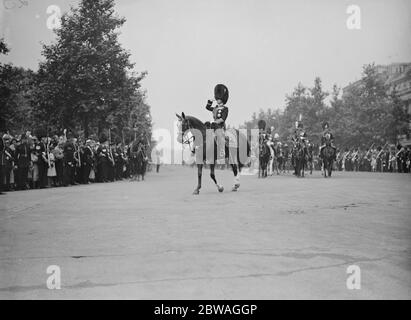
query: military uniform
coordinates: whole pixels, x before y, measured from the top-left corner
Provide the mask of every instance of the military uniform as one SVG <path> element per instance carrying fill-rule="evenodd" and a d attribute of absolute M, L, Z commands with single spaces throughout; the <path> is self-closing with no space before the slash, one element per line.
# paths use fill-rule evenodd
<path fill-rule="evenodd" d="M 98 180 L 101 182 L 108 182 L 109 180 L 110 161 L 109 156 L 109 148 L 107 144 L 103 143 L 98 148 L 96 154 L 97 152 L 97 164 Z"/>
<path fill-rule="evenodd" d="M 74 155 L 75 151 L 75 147 L 72 141 L 68 141 L 64 144 L 63 151 L 64 156 L 63 159 L 63 182 L 64 186 L 66 186 L 70 184 L 74 185 L 75 183 L 75 159 Z"/>
<path fill-rule="evenodd" d="M 217 146 L 217 159 L 221 161 L 224 159 L 225 153 L 225 136 L 224 132 L 226 128 L 225 122 L 228 116 L 228 108 L 224 105 L 228 102 L 229 93 L 228 88 L 222 84 L 217 84 L 214 89 L 214 94 L 215 100 L 220 100 L 222 103 L 212 108 L 212 101 L 208 100 L 206 107 L 206 109 L 212 112 L 214 121 L 211 125 L 212 129 L 217 130 L 215 131 Z"/>
<path fill-rule="evenodd" d="M 44 143 L 40 142 L 35 145 L 34 153 L 37 155 L 38 161 L 37 163 L 39 172 L 39 186 L 40 188 L 44 188 L 46 187 L 48 182 L 47 179 L 47 168 L 48 168 L 46 152 L 46 147 Z"/>
<path fill-rule="evenodd" d="M 90 146 L 88 144 L 91 141 L 87 141 L 87 144 L 83 149 L 82 157 L 81 162 L 82 160 L 82 166 L 83 170 L 82 171 L 83 176 L 82 177 L 82 183 L 87 184 L 89 183 L 89 178 L 92 167 L 93 169 L 94 159 L 94 153 Z"/>
<path fill-rule="evenodd" d="M 114 147 L 113 156 L 115 164 L 115 179 L 118 180 L 122 180 L 123 169 L 124 165 L 124 161 L 122 155 L 122 150 L 120 146 Z"/>
<path fill-rule="evenodd" d="M 305 140 L 307 139 L 307 135 L 304 129 L 302 122 L 298 121 L 297 120 L 296 127 L 293 137 L 292 136 L 292 141 L 295 143 L 299 141 L 302 141 L 305 145 Z"/>
<path fill-rule="evenodd" d="M 327 141 L 330 141 L 330 145 L 334 150 L 334 160 L 336 160 L 337 148 L 333 145 L 334 137 L 332 133 L 329 128 L 329 126 L 327 122 L 325 122 L 322 127 L 323 127 L 323 133 L 321 139 L 321 145 L 319 149 L 319 153 L 321 158 L 322 156 L 322 151 L 326 145 Z"/>
<path fill-rule="evenodd" d="M 22 190 L 27 188 L 27 181 L 29 168 L 31 160 L 31 151 L 29 146 L 27 142 L 22 142 L 16 149 L 16 162 L 18 167 L 17 174 L 17 183 L 18 189 Z"/>
<path fill-rule="evenodd" d="M 4 149 L 0 147 L 0 150 L 3 149 L 2 156 L 0 156 L 2 158 L 0 162 L 2 167 L 1 170 L 2 173 L 0 177 L 1 181 L 1 183 L 4 183 L 4 188 L 2 188 L 6 191 L 10 191 L 10 179 L 14 164 L 14 159 L 15 155 L 13 150 L 12 150 L 8 144 L 9 139 L 4 141 L 5 143 Z"/>

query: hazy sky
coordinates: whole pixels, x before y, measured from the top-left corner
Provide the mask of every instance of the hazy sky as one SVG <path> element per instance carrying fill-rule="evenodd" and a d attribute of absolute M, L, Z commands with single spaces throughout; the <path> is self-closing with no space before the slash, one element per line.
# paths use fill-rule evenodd
<path fill-rule="evenodd" d="M 315 0 L 311 1 L 301 0 L 283 1 L 263 0 L 157 0 L 123 1 L 119 0 L 116 6 L 117 12 L 128 20 L 121 30 L 120 40 L 131 55 L 136 71 L 148 70 L 148 76 L 142 83 L 147 92 L 147 101 L 151 106 L 155 127 L 171 128 L 176 112 L 183 111 L 204 120 L 211 120 L 211 114 L 204 109 L 207 98 L 212 98 L 214 85 L 221 82 L 227 85 L 230 91 L 228 124 L 239 125 L 260 109 L 283 107 L 286 94 L 291 92 L 299 81 L 306 85 L 312 85 L 315 76 L 321 77 L 325 90 L 331 90 L 333 83 L 343 86 L 359 78 L 364 63 L 387 64 L 393 62 L 411 62 L 411 0 Z M 29 5 L 17 8 L 20 0 L 9 0 L 6 7 L 16 6 L 7 10 L 1 5 L 0 35 L 5 36 L 12 50 L 8 57 L 1 61 L 10 61 L 17 65 L 37 69 L 41 49 L 40 40 L 48 44 L 55 36 L 46 26 L 47 15 L 46 10 L 49 5 L 58 5 L 63 11 L 79 2 L 64 0 L 26 0 Z M 346 9 L 350 4 L 357 4 L 361 10 L 361 30 L 347 30 L 346 23 L 348 16 Z"/>

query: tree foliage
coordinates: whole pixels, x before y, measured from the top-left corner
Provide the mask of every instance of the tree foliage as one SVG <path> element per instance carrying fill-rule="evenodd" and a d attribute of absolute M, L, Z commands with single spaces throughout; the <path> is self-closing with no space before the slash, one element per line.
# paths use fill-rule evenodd
<path fill-rule="evenodd" d="M 350 87 L 341 98 L 340 89 L 337 85 L 333 86 L 329 102 L 325 103 L 329 94 L 323 90 L 320 77 L 315 78 L 313 87 L 308 88 L 299 83 L 294 89 L 292 93 L 286 96 L 286 103 L 283 112 L 277 110 L 275 132 L 278 132 L 283 140 L 287 140 L 294 131 L 296 121 L 301 115 L 303 124 L 309 138 L 315 143 L 319 144 L 322 131 L 322 125 L 324 121 L 328 122 L 334 134 L 337 146 L 341 148 L 348 147 L 361 147 L 365 148 L 374 143 L 381 145 L 386 142 L 395 143 L 399 134 L 406 134 L 410 117 L 406 110 L 405 103 L 399 99 L 395 91 L 390 92 L 384 78 L 378 73 L 374 64 L 364 65 L 362 77 L 356 86 Z M 256 123 L 261 119 L 271 122 L 272 112 L 270 108 L 267 112 L 261 110 L 258 116 L 253 114 L 251 120 L 245 123 L 245 127 L 256 128 Z"/>
<path fill-rule="evenodd" d="M 0 64 L 0 131 L 7 132 L 7 131 L 16 130 L 20 133 L 24 130 L 32 127 L 33 122 L 31 102 L 31 98 L 33 87 L 34 74 L 32 71 L 22 68 L 13 66 L 12 64 Z M 0 54 L 6 54 L 10 51 L 3 39 L 0 39 Z"/>
<path fill-rule="evenodd" d="M 114 11 L 114 0 L 82 0 L 77 8 L 71 8 L 70 12 L 62 16 L 61 28 L 55 30 L 57 38 L 55 42 L 49 45 L 43 45 L 42 55 L 46 59 L 40 63 L 39 70 L 36 76 L 36 92 L 33 100 L 36 106 L 35 117 L 41 121 L 47 120 L 47 127 L 54 126 L 58 128 L 70 128 L 74 131 L 82 131 L 86 137 L 92 132 L 99 134 L 109 128 L 119 135 L 123 128 L 130 126 L 131 115 L 137 113 L 141 116 L 150 117 L 150 111 L 145 102 L 144 95 L 140 90 L 140 82 L 147 73 L 135 74 L 133 70 L 134 65 L 129 61 L 130 53 L 123 49 L 118 41 L 118 29 L 124 24 L 125 19 L 117 16 Z M 145 127 L 140 130 L 150 131 L 151 123 L 144 123 Z"/>

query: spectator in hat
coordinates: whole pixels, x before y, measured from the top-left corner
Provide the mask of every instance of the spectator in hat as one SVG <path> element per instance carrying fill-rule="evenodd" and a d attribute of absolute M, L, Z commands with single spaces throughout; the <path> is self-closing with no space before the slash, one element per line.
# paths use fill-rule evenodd
<path fill-rule="evenodd" d="M 60 137 L 57 143 L 51 151 L 53 155 L 55 160 L 56 178 L 56 185 L 58 186 L 62 186 L 63 184 L 63 167 L 64 155 L 63 150 L 64 144 L 63 137 Z"/>

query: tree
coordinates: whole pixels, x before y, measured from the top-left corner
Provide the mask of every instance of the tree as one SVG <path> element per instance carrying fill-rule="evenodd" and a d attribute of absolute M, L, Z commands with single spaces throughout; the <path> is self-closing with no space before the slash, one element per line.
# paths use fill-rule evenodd
<path fill-rule="evenodd" d="M 322 125 L 325 120 L 330 124 L 331 129 L 334 133 L 336 145 L 341 149 L 348 147 L 358 147 L 367 148 L 373 143 L 381 146 L 386 142 L 395 143 L 398 135 L 408 133 L 408 128 L 410 116 L 407 112 L 405 103 L 399 99 L 395 91 L 390 91 L 386 84 L 386 78 L 384 74 L 378 73 L 374 64 L 369 64 L 364 66 L 361 80 L 344 91 L 344 95 L 340 98 L 340 89 L 337 85 L 333 85 L 329 106 L 324 102 L 329 94 L 323 90 L 321 79 L 316 77 L 312 88 L 308 88 L 299 83 L 294 89 L 292 93 L 286 96 L 286 104 L 283 112 L 277 109 L 275 117 L 270 109 L 266 111 L 260 110 L 258 116 L 254 113 L 251 120 L 245 123 L 247 128 L 256 128 L 258 120 L 263 119 L 270 124 L 274 117 L 276 120 L 276 127 L 282 139 L 287 139 L 294 131 L 294 124 L 300 115 L 309 139 L 315 143 L 319 143 L 322 132 Z"/>
<path fill-rule="evenodd" d="M 31 128 L 33 124 L 31 98 L 33 87 L 34 72 L 18 67 L 16 67 L 11 64 L 0 64 L 0 131 L 14 133 L 23 133 L 27 128 Z M 0 39 L 0 54 L 6 54 L 10 51 L 3 39 Z"/>
<path fill-rule="evenodd" d="M 128 125 L 130 112 L 145 105 L 143 94 L 139 92 L 140 84 L 146 73 L 137 74 L 133 72 L 133 65 L 129 60 L 130 54 L 122 48 L 118 41 L 118 29 L 125 23 L 125 19 L 117 16 L 114 11 L 114 0 L 82 0 L 77 8 L 72 8 L 69 13 L 62 16 L 60 29 L 55 30 L 57 38 L 56 42 L 49 45 L 43 45 L 42 55 L 46 58 L 40 65 L 37 79 L 36 106 L 38 120 L 46 118 L 57 127 L 71 128 L 77 131 L 81 129 L 86 137 L 90 134 L 90 130 L 95 131 L 99 134 L 106 128 L 118 128 Z M 149 109 L 145 108 L 149 115 Z"/>

